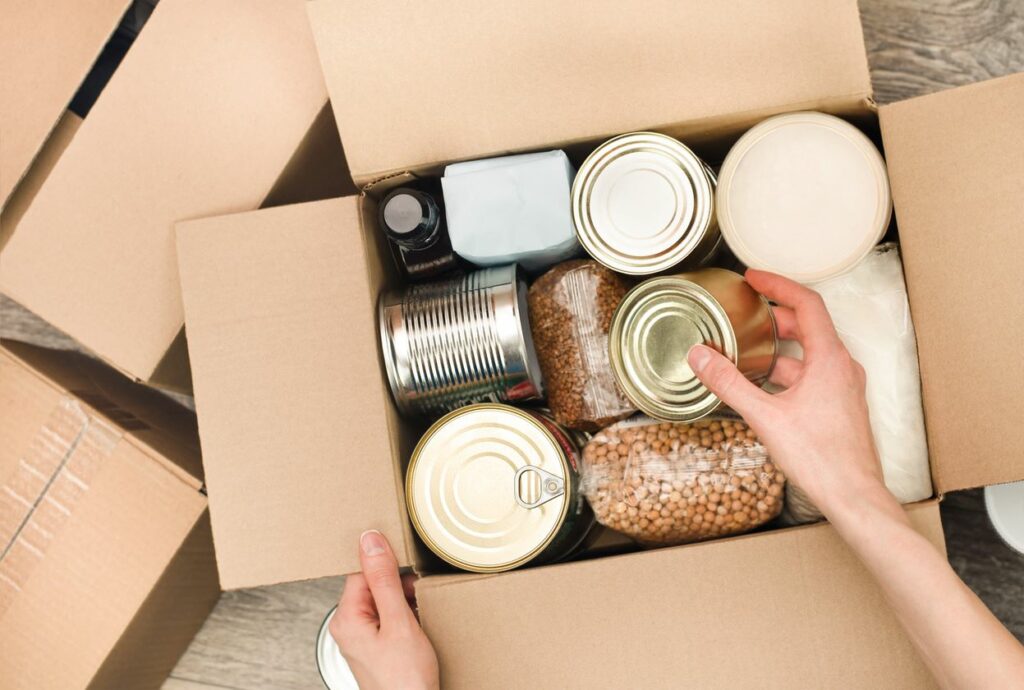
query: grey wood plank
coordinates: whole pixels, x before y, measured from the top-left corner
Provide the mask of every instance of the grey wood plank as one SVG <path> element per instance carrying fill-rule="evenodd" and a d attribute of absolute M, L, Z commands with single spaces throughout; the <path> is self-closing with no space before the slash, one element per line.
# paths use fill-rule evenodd
<path fill-rule="evenodd" d="M 171 677 L 162 685 L 162 690 L 241 690 L 234 688 L 226 688 L 226 686 L 220 686 L 192 681 L 179 679 Z"/>

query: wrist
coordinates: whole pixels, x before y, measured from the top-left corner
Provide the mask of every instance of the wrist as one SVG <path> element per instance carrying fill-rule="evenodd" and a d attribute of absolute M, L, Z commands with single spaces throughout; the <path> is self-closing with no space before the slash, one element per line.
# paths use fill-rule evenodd
<path fill-rule="evenodd" d="M 891 518 L 903 522 L 907 521 L 904 511 L 898 502 L 881 481 L 876 478 L 867 477 L 844 485 L 843 490 L 833 492 L 819 507 L 828 519 L 838 528 L 842 530 L 854 529 L 871 525 L 880 517 Z"/>

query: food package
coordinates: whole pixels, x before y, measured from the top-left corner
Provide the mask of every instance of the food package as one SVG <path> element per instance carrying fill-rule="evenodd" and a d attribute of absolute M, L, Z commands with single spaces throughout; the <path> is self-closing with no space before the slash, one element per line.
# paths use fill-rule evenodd
<path fill-rule="evenodd" d="M 537 280 L 529 289 L 528 308 L 533 338 L 548 395 L 548 401 L 553 417 L 562 425 L 576 430 L 594 431 L 633 414 L 637 410 L 618 386 L 609 362 L 608 333 L 613 312 L 631 287 L 627 279 L 592 260 L 574 260 L 559 264 Z"/>
<path fill-rule="evenodd" d="M 894 242 L 877 246 L 853 271 L 812 286 L 821 294 L 841 339 L 853 357 L 866 370 L 866 393 L 871 425 L 887 487 L 902 504 L 930 498 L 932 491 L 921 396 L 921 385 L 915 338 L 898 246 Z M 799 524 L 821 519 L 821 514 L 801 490 L 791 483 L 787 488 L 787 498 L 783 521 L 789 524 Z M 782 341 L 780 354 L 801 358 L 802 352 L 796 342 Z"/>
<path fill-rule="evenodd" d="M 666 423 L 640 415 L 601 430 L 584 448 L 580 485 L 600 524 L 623 533 L 645 545 L 672 545 L 741 533 L 764 524 L 779 515 L 783 505 L 786 478 L 773 463 L 764 447 L 750 428 L 737 417 L 718 416 L 691 423 Z"/>

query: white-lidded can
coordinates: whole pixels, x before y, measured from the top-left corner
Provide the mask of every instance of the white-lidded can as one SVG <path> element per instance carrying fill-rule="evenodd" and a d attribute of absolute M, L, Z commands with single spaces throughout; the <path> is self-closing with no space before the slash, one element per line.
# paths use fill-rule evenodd
<path fill-rule="evenodd" d="M 319 630 L 316 645 L 316 657 L 317 667 L 324 685 L 330 690 L 358 690 L 359 686 L 348 664 L 330 633 L 329 626 L 331 620 L 337 609 L 336 605 L 327 614 Z"/>

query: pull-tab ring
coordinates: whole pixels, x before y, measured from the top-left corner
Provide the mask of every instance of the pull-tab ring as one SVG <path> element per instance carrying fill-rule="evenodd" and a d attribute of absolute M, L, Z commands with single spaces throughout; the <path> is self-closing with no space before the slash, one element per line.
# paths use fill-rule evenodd
<path fill-rule="evenodd" d="M 514 496 L 517 503 L 522 507 L 528 509 L 536 508 L 564 494 L 565 490 L 565 484 L 562 478 L 531 465 L 526 465 L 517 470 L 514 477 Z"/>

